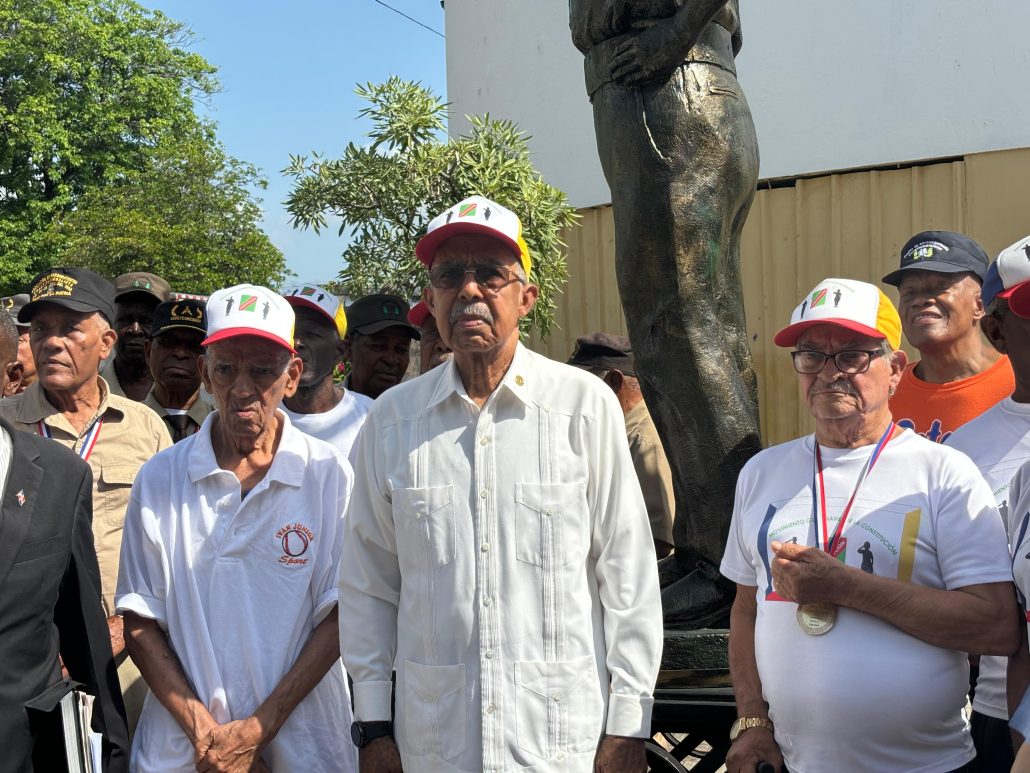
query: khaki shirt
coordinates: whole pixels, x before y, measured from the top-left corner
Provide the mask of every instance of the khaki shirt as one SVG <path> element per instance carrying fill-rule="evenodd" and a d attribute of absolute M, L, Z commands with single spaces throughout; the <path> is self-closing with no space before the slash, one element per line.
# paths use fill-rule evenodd
<path fill-rule="evenodd" d="M 187 411 L 186 415 L 189 420 L 189 435 L 197 432 L 207 416 L 215 410 L 214 406 L 202 399 L 199 394 Z M 174 429 L 168 421 L 168 410 L 158 401 L 152 388 L 143 400 L 143 404 L 153 410 L 164 422 L 170 434 L 174 437 Z"/>
<path fill-rule="evenodd" d="M 139 403 L 111 394 L 105 380 L 100 377 L 101 401 L 99 413 L 104 418 L 99 435 L 88 462 L 93 474 L 93 524 L 94 540 L 101 576 L 103 606 L 108 617 L 113 613 L 124 517 L 133 481 L 141 466 L 155 454 L 171 445 L 171 438 L 164 424 L 152 410 Z M 38 421 L 44 421 L 53 439 L 78 453 L 83 438 L 56 407 L 47 400 L 40 383 L 36 381 L 22 394 L 0 400 L 0 414 L 19 430 L 39 434 Z"/>
<path fill-rule="evenodd" d="M 673 524 L 675 513 L 675 504 L 671 470 L 655 426 L 645 403 L 642 399 L 625 416 L 627 436 L 632 459 L 644 498 L 654 540 L 673 545 Z"/>

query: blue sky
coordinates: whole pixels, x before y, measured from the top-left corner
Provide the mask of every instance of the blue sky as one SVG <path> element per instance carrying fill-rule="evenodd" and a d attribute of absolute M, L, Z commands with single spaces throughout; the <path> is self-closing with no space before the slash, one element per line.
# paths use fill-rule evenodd
<path fill-rule="evenodd" d="M 278 172 L 288 164 L 290 154 L 309 154 L 313 149 L 337 158 L 349 141 L 361 142 L 368 126 L 356 118 L 363 103 L 352 93 L 356 83 L 381 82 L 392 74 L 427 85 L 440 96 L 446 98 L 445 39 L 414 24 L 372 0 L 251 0 L 140 0 L 145 5 L 189 25 L 197 36 L 191 48 L 217 67 L 223 90 L 214 96 L 207 112 L 219 125 L 218 135 L 231 155 L 256 165 L 268 180 L 268 190 L 260 192 L 265 213 L 264 228 L 300 280 L 322 281 L 334 278 L 342 266 L 341 254 L 346 243 L 334 227 L 319 234 L 293 230 L 283 204 L 291 183 Z M 437 0 L 384 0 L 392 6 L 443 33 L 444 12 Z"/>

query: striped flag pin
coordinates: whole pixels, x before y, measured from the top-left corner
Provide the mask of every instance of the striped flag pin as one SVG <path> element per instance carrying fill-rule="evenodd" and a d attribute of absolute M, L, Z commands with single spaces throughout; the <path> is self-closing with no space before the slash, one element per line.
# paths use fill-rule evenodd
<path fill-rule="evenodd" d="M 23 490 L 19 490 L 16 494 L 16 499 L 19 506 L 24 506 L 26 499 Z"/>

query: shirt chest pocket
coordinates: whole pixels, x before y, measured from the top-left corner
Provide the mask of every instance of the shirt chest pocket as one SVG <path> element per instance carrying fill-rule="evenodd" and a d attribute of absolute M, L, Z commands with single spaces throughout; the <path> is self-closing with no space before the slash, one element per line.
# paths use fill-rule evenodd
<path fill-rule="evenodd" d="M 424 564 L 427 558 L 431 569 L 436 569 L 452 563 L 455 558 L 454 494 L 452 485 L 436 487 L 397 489 L 393 491 L 393 504 L 398 554 L 402 565 Z"/>
<path fill-rule="evenodd" d="M 96 488 L 104 509 L 103 516 L 107 526 L 114 528 L 119 528 L 123 525 L 125 512 L 129 500 L 131 488 L 140 466 L 133 464 L 104 464 L 101 468 Z M 94 512 L 95 520 L 98 514 Z"/>
<path fill-rule="evenodd" d="M 520 483 L 515 486 L 516 517 L 515 521 L 517 561 L 541 567 L 562 567 L 572 563 L 583 561 L 588 551 L 590 540 L 589 518 L 585 483 L 544 484 L 540 483 Z"/>

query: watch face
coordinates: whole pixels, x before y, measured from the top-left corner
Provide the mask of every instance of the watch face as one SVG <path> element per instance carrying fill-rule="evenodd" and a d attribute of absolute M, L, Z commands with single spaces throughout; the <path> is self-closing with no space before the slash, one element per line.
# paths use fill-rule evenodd
<path fill-rule="evenodd" d="M 352 741 L 356 747 L 361 748 L 363 744 L 364 732 L 359 722 L 353 722 L 351 726 L 351 737 Z"/>

